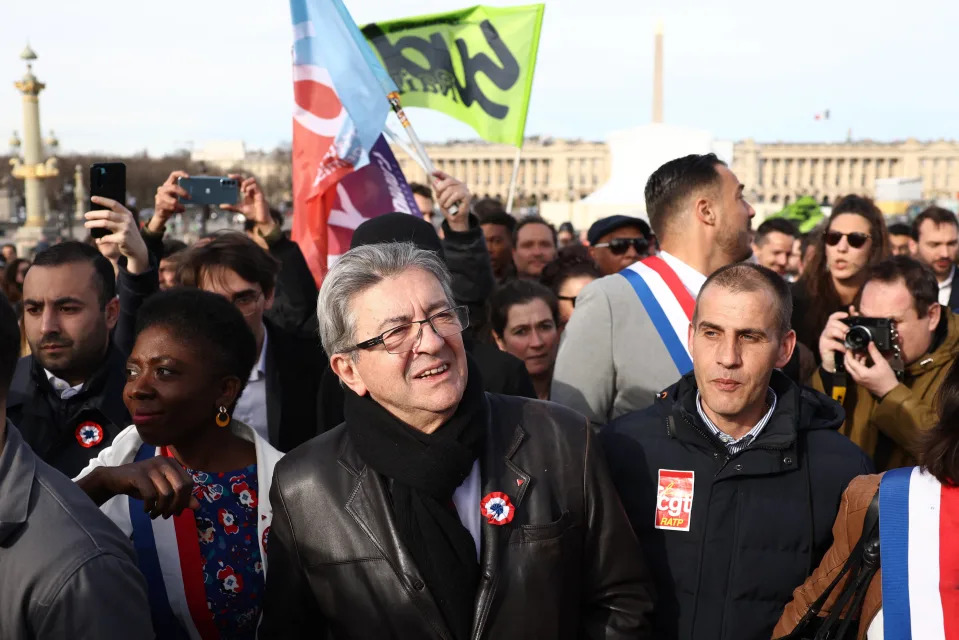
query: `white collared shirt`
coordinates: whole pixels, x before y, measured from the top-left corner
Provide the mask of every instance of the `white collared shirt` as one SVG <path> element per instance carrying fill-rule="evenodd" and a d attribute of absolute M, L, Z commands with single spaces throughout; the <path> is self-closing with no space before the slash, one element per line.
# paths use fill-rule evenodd
<path fill-rule="evenodd" d="M 43 368 L 49 382 L 53 388 L 58 394 L 62 400 L 67 400 L 73 397 L 79 393 L 83 386 L 83 383 L 71 386 L 68 382 L 57 377 L 51 372 Z"/>
<path fill-rule="evenodd" d="M 248 383 L 236 405 L 233 417 L 250 426 L 265 440 L 269 441 L 269 434 L 266 403 L 266 359 L 268 340 L 268 334 L 264 326 L 264 338 L 257 364 L 251 371 Z"/>
<path fill-rule="evenodd" d="M 481 541 L 481 514 L 480 510 L 481 490 L 481 476 L 479 459 L 474 462 L 470 475 L 465 480 L 454 492 L 452 499 L 459 518 L 464 527 L 469 531 L 474 540 L 478 561 L 480 557 Z"/>
<path fill-rule="evenodd" d="M 948 307 L 956 269 L 954 264 L 947 279 L 938 283 L 939 288 L 939 292 L 938 296 L 940 304 Z"/>
<path fill-rule="evenodd" d="M 775 409 L 777 402 L 777 397 L 774 391 L 770 388 L 767 393 L 768 410 L 754 427 L 745 435 L 737 439 L 721 431 L 710 419 L 703 410 L 700 393 L 697 391 L 696 403 L 697 411 L 700 417 L 713 434 L 723 442 L 730 454 L 738 453 L 750 445 L 756 438 L 769 421 Z"/>
<path fill-rule="evenodd" d="M 706 280 L 707 277 L 681 260 L 664 251 L 660 251 L 657 255 L 673 270 L 690 293 L 695 299 Z"/>

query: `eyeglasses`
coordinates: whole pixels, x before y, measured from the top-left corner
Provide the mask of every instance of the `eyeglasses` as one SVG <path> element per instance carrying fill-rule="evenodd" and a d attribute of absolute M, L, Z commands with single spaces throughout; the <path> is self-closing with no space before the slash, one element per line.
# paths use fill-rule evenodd
<path fill-rule="evenodd" d="M 253 315 L 257 309 L 257 304 L 263 293 L 259 291 L 250 291 L 240 294 L 232 298 L 232 302 L 237 309 L 245 316 Z"/>
<path fill-rule="evenodd" d="M 389 354 L 402 354 L 410 351 L 420 342 L 424 324 L 429 324 L 435 333 L 441 337 L 447 337 L 460 333 L 469 326 L 469 315 L 467 306 L 458 306 L 441 311 L 423 320 L 415 321 L 392 328 L 373 338 L 356 344 L 343 352 L 348 352 L 360 349 L 369 349 L 382 343 Z"/>
<path fill-rule="evenodd" d="M 560 300 L 570 302 L 575 309 L 576 303 L 576 296 L 561 296 L 557 295 L 557 299 Z"/>
<path fill-rule="evenodd" d="M 642 256 L 648 254 L 648 242 L 644 238 L 638 237 L 636 238 L 616 238 L 604 243 L 599 243 L 593 246 L 596 248 L 608 248 L 613 255 L 624 255 L 631 245 L 635 249 L 636 253 Z"/>
<path fill-rule="evenodd" d="M 846 237 L 850 247 L 858 249 L 864 246 L 867 240 L 871 238 L 871 235 L 859 232 L 843 233 L 836 231 L 828 231 L 824 237 L 825 243 L 830 246 L 835 246 L 839 244 L 843 237 Z"/>

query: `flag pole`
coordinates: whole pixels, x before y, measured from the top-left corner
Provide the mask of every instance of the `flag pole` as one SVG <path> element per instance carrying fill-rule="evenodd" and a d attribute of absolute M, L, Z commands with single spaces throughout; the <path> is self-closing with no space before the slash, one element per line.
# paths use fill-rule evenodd
<path fill-rule="evenodd" d="M 522 145 L 517 148 L 514 158 L 513 169 L 509 187 L 506 208 L 506 213 L 512 213 L 512 209 L 513 205 L 520 162 L 522 147 Z"/>
<path fill-rule="evenodd" d="M 424 173 L 428 174 L 430 173 L 420 156 L 388 125 L 383 129 L 389 139 L 409 156 Z"/>
<path fill-rule="evenodd" d="M 399 99 L 399 94 L 396 92 L 391 92 L 387 96 L 389 102 L 392 109 L 397 116 L 404 128 L 414 149 L 419 157 L 421 166 L 425 169 L 429 175 L 429 179 L 432 180 L 435 168 L 423 145 L 404 112 Z M 459 210 L 457 204 L 452 204 L 448 210 L 451 216 L 456 216 Z"/>

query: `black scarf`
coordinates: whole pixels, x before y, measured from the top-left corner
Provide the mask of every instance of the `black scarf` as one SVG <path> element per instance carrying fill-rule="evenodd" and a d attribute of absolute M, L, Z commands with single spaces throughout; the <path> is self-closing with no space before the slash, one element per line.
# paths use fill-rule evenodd
<path fill-rule="evenodd" d="M 479 575 L 475 544 L 470 532 L 463 526 L 452 503 L 453 493 L 470 474 L 474 461 L 482 454 L 489 415 L 478 367 L 468 357 L 468 379 L 464 394 L 453 416 L 433 434 L 425 434 L 403 423 L 367 395 L 361 397 L 345 388 L 344 414 L 350 436 L 360 456 L 373 470 L 391 480 L 392 504 L 401 540 L 410 552 L 455 638 L 465 640 L 471 632 L 475 596 Z"/>

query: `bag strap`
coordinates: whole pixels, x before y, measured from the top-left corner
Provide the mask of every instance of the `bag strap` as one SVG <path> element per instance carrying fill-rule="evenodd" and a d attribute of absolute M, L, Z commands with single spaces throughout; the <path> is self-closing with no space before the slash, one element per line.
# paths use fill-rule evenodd
<path fill-rule="evenodd" d="M 849 579 L 843 588 L 829 614 L 813 636 L 814 640 L 825 640 L 831 638 L 843 638 L 853 620 L 857 619 L 869 585 L 880 564 L 879 539 L 879 491 L 877 490 L 867 509 L 860 538 L 840 572 L 813 603 L 791 633 L 779 640 L 798 640 L 805 637 L 804 633 L 813 631 L 822 608 L 840 581 L 848 575 Z M 849 615 L 845 618 L 839 618 L 848 606 Z"/>

